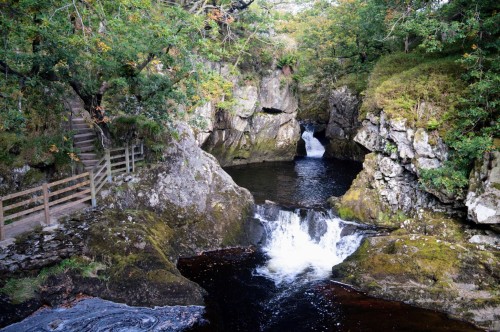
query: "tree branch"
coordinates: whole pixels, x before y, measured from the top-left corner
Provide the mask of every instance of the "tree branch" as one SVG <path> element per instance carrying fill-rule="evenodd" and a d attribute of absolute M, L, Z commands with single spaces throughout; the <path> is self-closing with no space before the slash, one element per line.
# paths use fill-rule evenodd
<path fill-rule="evenodd" d="M 28 76 L 11 68 L 7 65 L 5 61 L 1 60 L 0 61 L 0 68 L 3 74 L 11 74 L 21 78 L 25 78 Z"/>

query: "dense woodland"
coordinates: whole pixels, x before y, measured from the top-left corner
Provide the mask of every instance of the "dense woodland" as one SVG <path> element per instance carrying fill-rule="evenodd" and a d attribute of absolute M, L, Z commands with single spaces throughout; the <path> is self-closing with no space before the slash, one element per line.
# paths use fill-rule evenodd
<path fill-rule="evenodd" d="M 449 161 L 439 169 L 426 171 L 422 177 L 422 185 L 443 187 L 457 194 L 467 186 L 469 173 L 475 159 L 495 147 L 494 139 L 499 137 L 498 111 L 500 83 L 499 36 L 499 2 L 494 0 L 347 0 L 306 2 L 297 14 L 276 11 L 277 3 L 246 1 L 181 1 L 126 0 L 114 1 L 88 0 L 61 1 L 10 0 L 1 2 L 0 95 L 0 161 L 2 172 L 27 164 L 34 168 L 63 167 L 76 157 L 72 152 L 71 133 L 63 129 L 62 122 L 68 115 L 62 100 L 72 94 L 79 97 L 105 136 L 112 136 L 119 124 L 134 125 L 150 137 L 169 129 L 173 119 L 182 118 L 211 99 L 221 109 L 231 109 L 231 83 L 209 67 L 211 63 L 222 62 L 229 64 L 233 75 L 240 75 L 250 80 L 264 68 L 275 67 L 289 72 L 298 86 L 312 86 L 319 91 L 346 84 L 364 97 L 362 112 L 375 112 L 381 109 L 399 114 L 444 137 L 451 150 Z M 421 116 L 413 105 L 429 99 L 435 101 L 437 112 Z M 278 41 L 275 34 L 287 36 Z M 295 46 L 286 40 L 296 40 Z"/>

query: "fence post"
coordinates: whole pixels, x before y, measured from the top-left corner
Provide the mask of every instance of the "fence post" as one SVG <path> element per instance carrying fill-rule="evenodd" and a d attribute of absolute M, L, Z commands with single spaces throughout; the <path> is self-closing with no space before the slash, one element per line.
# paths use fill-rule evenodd
<path fill-rule="evenodd" d="M 0 198 L 0 241 L 3 241 L 5 238 L 4 222 L 3 211 L 3 201 L 1 197 Z"/>
<path fill-rule="evenodd" d="M 46 226 L 50 225 L 50 219 L 49 202 L 48 189 L 48 185 L 47 183 L 43 183 L 42 187 L 43 191 L 44 208 L 45 224 Z"/>
<path fill-rule="evenodd" d="M 94 176 L 94 170 L 90 170 L 89 174 L 90 178 L 90 182 L 91 198 L 91 204 L 94 209 L 96 206 L 96 194 Z"/>
<path fill-rule="evenodd" d="M 132 172 L 135 173 L 135 145 L 132 145 L 131 153 L 132 161 Z"/>
<path fill-rule="evenodd" d="M 129 147 L 128 142 L 125 147 L 125 159 L 126 169 L 126 173 L 130 173 L 130 164 L 129 151 Z"/>
<path fill-rule="evenodd" d="M 107 178 L 108 182 L 112 182 L 111 162 L 110 154 L 110 150 L 108 149 L 106 149 L 105 154 L 107 170 Z"/>

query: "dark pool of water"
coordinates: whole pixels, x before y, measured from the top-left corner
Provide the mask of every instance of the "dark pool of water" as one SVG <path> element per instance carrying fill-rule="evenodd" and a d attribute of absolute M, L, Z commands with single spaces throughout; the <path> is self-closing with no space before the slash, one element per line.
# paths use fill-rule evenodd
<path fill-rule="evenodd" d="M 270 200 L 284 206 L 293 207 L 315 207 L 322 206 L 326 203 L 326 199 L 331 196 L 341 196 L 346 192 L 353 180 L 362 168 L 362 163 L 337 160 L 326 160 L 314 158 L 301 158 L 293 162 L 269 162 L 231 167 L 225 168 L 237 184 L 250 190 L 254 196 L 256 203 L 262 203 L 266 200 Z"/>
<path fill-rule="evenodd" d="M 255 267 L 265 261 L 265 257 L 257 251 L 238 249 L 231 249 L 205 253 L 201 256 L 180 260 L 178 266 L 183 275 L 198 283 L 208 291 L 206 316 L 207 324 L 189 330 L 199 332 L 226 331 L 267 331 L 271 332 L 308 331 L 481 331 L 467 323 L 449 319 L 444 314 L 414 307 L 398 302 L 381 300 L 367 296 L 348 287 L 329 280 L 324 280 L 302 283 L 300 282 L 277 286 L 272 281 L 254 273 Z"/>
<path fill-rule="evenodd" d="M 206 313 L 207 324 L 196 327 L 191 331 L 274 331 L 279 332 L 298 331 L 479 331 L 470 324 L 449 319 L 442 313 L 416 308 L 402 303 L 375 299 L 329 279 L 312 281 L 307 281 L 299 277 L 295 282 L 277 285 L 271 280 L 256 273 L 255 268 L 266 263 L 267 258 L 257 247 L 255 250 L 233 249 L 205 253 L 200 256 L 187 259 L 180 259 L 178 266 L 183 275 L 198 283 L 208 291 Z M 344 194 L 362 166 L 360 163 L 304 158 L 291 162 L 277 162 L 233 167 L 225 169 L 240 186 L 248 188 L 253 194 L 258 204 L 270 199 L 282 206 L 315 208 L 324 206 L 328 197 Z"/>

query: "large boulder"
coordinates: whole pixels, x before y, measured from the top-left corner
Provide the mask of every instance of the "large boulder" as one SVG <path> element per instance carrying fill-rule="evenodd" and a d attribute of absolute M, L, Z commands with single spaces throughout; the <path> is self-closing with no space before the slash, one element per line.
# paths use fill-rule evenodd
<path fill-rule="evenodd" d="M 494 151 L 485 153 L 484 157 L 476 163 L 475 167 L 471 173 L 469 189 L 465 203 L 468 209 L 468 217 L 476 223 L 481 224 L 500 225 L 500 151 Z"/>

